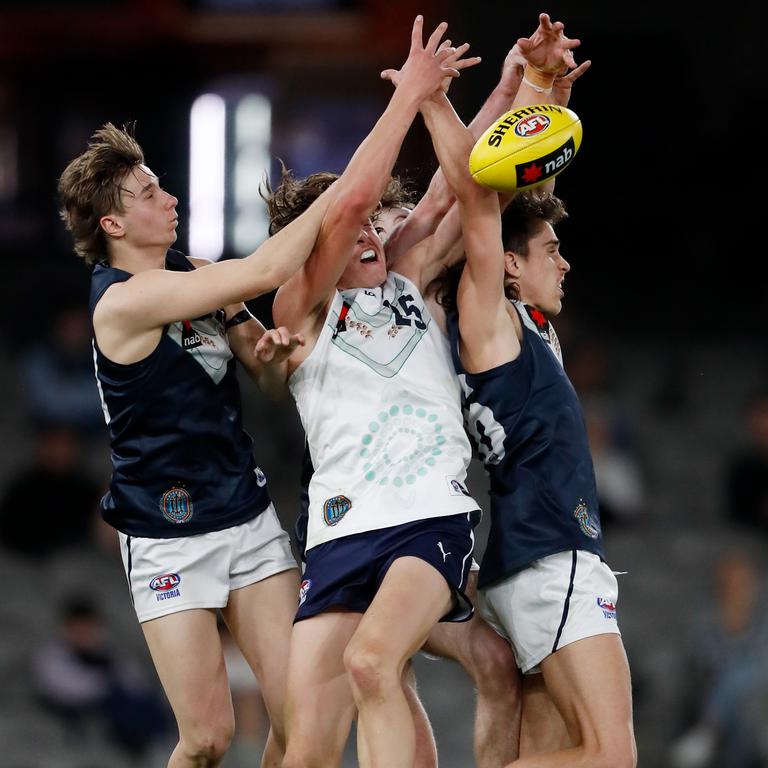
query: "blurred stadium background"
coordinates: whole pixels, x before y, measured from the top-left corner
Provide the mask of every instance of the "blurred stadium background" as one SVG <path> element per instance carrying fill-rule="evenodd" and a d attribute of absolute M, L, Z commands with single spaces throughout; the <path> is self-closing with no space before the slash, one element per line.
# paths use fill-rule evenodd
<path fill-rule="evenodd" d="M 89 768 L 164 765 L 172 737 L 162 705 L 133 733 L 115 733 L 101 704 L 88 711 L 101 683 L 58 668 L 48 643 L 62 634 L 62 612 L 74 597 L 92 604 L 97 626 L 79 656 L 94 670 L 131 670 L 125 688 L 152 701 L 158 685 L 128 598 L 114 535 L 94 519 L 94 503 L 108 477 L 108 458 L 83 315 L 89 280 L 56 216 L 55 180 L 99 124 L 133 122 L 151 167 L 180 201 L 179 248 L 195 255 L 229 259 L 251 252 L 266 235 L 265 209 L 257 193 L 265 169 L 277 174 L 279 157 L 300 176 L 321 169 L 340 171 L 385 105 L 390 88 L 377 73 L 404 60 L 412 17 L 423 12 L 428 28 L 445 18 L 453 42 L 468 40 L 484 62 L 452 85 L 451 98 L 468 122 L 495 83 L 503 58 L 518 36 L 531 33 L 541 10 L 565 22 L 568 35 L 583 39 L 577 59 L 591 58 L 594 66 L 575 87 L 571 106 L 583 119 L 586 136 L 578 158 L 556 184 L 572 215 L 558 230 L 571 267 L 564 313 L 557 324 L 568 370 L 585 406 L 597 470 L 610 564 L 621 572 L 620 620 L 634 676 L 639 764 L 645 768 L 751 768 L 768 765 L 768 743 L 759 726 L 767 711 L 768 651 L 764 587 L 768 517 L 768 356 L 763 336 L 768 303 L 754 181 L 761 151 L 750 147 L 759 68 L 749 20 L 729 9 L 695 10 L 656 1 L 613 9 L 604 3 L 336 0 L 6 0 L 0 3 L 0 345 L 0 446 L 0 768 Z M 302 435 L 292 402 L 273 406 L 244 381 L 247 422 L 283 523 L 290 529 L 297 504 Z M 470 767 L 473 692 L 459 667 L 417 658 L 417 674 L 445 768 Z M 257 692 L 232 657 L 240 733 L 226 767 L 257 765 L 264 725 Z M 423 189 L 436 165 L 427 134 L 418 120 L 406 141 L 396 170 Z M 484 503 L 486 485 L 481 468 L 473 466 L 470 486 Z M 271 323 L 269 295 L 251 305 L 266 324 Z"/>

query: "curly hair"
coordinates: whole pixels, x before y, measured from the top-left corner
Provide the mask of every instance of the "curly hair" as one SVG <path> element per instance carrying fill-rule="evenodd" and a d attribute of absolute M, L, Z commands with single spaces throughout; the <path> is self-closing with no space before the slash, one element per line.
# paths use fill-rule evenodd
<path fill-rule="evenodd" d="M 111 212 L 123 212 L 120 194 L 122 180 L 136 166 L 145 163 L 143 150 L 133 136 L 134 125 L 125 126 L 121 129 L 111 123 L 107 123 L 94 133 L 89 142 L 87 150 L 70 162 L 58 180 L 58 194 L 61 205 L 59 213 L 67 228 L 73 235 L 75 253 L 89 265 L 108 258 L 107 239 L 99 220 Z"/>
<path fill-rule="evenodd" d="M 329 172 L 320 172 L 312 174 L 303 179 L 299 179 L 280 160 L 281 170 L 281 179 L 278 187 L 274 190 L 268 181 L 265 181 L 260 192 L 267 205 L 270 222 L 269 234 L 274 235 L 310 207 L 315 200 L 338 179 L 340 175 Z M 419 197 L 400 177 L 392 177 L 382 195 L 378 208 L 401 207 L 412 207 Z"/>
<path fill-rule="evenodd" d="M 539 233 L 544 223 L 548 223 L 554 227 L 568 216 L 564 202 L 552 193 L 533 190 L 516 194 L 502 215 L 502 239 L 506 251 L 512 251 L 522 258 L 528 258 L 530 241 Z M 446 268 L 438 279 L 436 291 L 436 299 L 448 312 L 455 311 L 457 304 L 457 295 L 463 264 Z M 509 276 L 505 276 L 504 293 L 509 300 L 519 300 L 519 287 Z"/>
<path fill-rule="evenodd" d="M 413 208 L 418 201 L 419 195 L 413 187 L 411 182 L 398 176 L 393 176 L 390 179 L 380 201 L 379 208 Z"/>
<path fill-rule="evenodd" d="M 277 233 L 310 207 L 315 200 L 338 179 L 340 175 L 329 172 L 321 172 L 312 174 L 304 179 L 299 179 L 289 170 L 281 160 L 281 180 L 279 185 L 275 190 L 267 180 L 259 191 L 267 205 L 270 222 L 269 227 L 269 234 L 273 235 Z"/>

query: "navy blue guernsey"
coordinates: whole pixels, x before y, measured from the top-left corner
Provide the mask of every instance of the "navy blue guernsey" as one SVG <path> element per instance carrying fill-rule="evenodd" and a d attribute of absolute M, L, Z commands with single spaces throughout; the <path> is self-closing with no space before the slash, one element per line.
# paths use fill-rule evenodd
<path fill-rule="evenodd" d="M 239 388 L 236 375 L 236 362 L 227 342 L 223 309 L 204 317 L 172 323 L 165 327 L 157 347 L 142 361 L 125 365 L 110 361 L 93 342 L 96 374 L 109 431 L 112 459 L 111 485 L 100 503 L 104 520 L 119 530 L 131 536 L 159 538 L 186 536 L 219 530 L 246 522 L 267 508 L 270 502 L 265 477 L 254 461 L 251 437 L 243 430 Z M 133 275 L 102 263 L 94 268 L 91 280 L 90 315 L 109 286 L 129 279 Z M 166 270 L 189 271 L 195 268 L 182 253 L 170 250 L 166 258 Z"/>
<path fill-rule="evenodd" d="M 568 550 L 585 550 L 604 558 L 594 472 L 581 405 L 553 347 L 559 351 L 553 330 L 541 313 L 514 302 L 524 329 L 520 356 L 516 359 L 481 373 L 468 373 L 462 367 L 458 352 L 458 318 L 454 313 L 449 319 L 452 354 L 462 385 L 462 400 L 466 427 L 479 457 L 484 462 L 490 478 L 491 525 L 479 576 L 479 586 L 484 587 L 516 573 L 542 557 Z"/>

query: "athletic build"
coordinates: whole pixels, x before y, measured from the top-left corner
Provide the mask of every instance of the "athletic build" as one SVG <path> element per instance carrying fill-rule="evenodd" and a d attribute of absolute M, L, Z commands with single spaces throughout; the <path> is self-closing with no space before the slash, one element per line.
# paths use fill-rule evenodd
<path fill-rule="evenodd" d="M 118 530 L 132 600 L 160 678 L 177 720 L 180 740 L 168 763 L 174 768 L 219 765 L 231 739 L 235 724 L 214 609 L 220 608 L 232 634 L 260 682 L 273 727 L 262 765 L 280 766 L 284 743 L 282 713 L 294 591 L 298 583 L 296 564 L 267 494 L 266 479 L 253 459 L 251 438 L 243 431 L 235 367 L 236 357 L 267 386 L 271 375 L 254 356 L 254 348 L 278 362 L 296 346 L 283 330 L 267 332 L 246 310 L 243 301 L 275 288 L 293 274 L 312 249 L 332 192 L 246 259 L 210 264 L 194 263 L 170 248 L 176 239 L 177 199 L 160 187 L 132 134 L 108 124 L 94 134 L 87 150 L 68 165 L 59 182 L 63 218 L 74 237 L 76 252 L 93 267 L 90 302 L 97 381 L 110 434 L 113 470 L 110 487 L 102 502 L 103 517 Z"/>
<path fill-rule="evenodd" d="M 561 255 L 553 227 L 565 213 L 559 201 L 547 193 L 520 195 L 509 206 L 512 235 L 503 249 L 498 195 L 473 183 L 466 166 L 473 141 L 442 92 L 422 107 L 444 173 L 458 198 L 467 260 L 457 289 L 458 315 L 451 324 L 456 365 L 462 379 L 465 413 L 491 478 L 492 527 L 480 577 L 484 616 L 509 638 L 523 673 L 530 673 L 540 666 L 549 691 L 566 724 L 572 747 L 511 762 L 518 768 L 575 766 L 635 767 L 636 757 L 632 723 L 629 669 L 616 623 L 616 580 L 604 561 L 594 479 L 580 404 L 562 368 L 557 341 L 548 319 L 561 311 L 563 280 L 570 267 Z"/>

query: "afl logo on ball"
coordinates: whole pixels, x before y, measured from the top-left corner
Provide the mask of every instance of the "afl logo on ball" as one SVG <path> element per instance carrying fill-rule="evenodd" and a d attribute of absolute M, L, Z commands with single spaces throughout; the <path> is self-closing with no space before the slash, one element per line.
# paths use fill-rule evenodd
<path fill-rule="evenodd" d="M 182 524 L 187 522 L 191 519 L 193 512 L 193 508 L 191 498 L 189 494 L 185 489 L 174 487 L 164 493 L 161 500 L 161 509 L 164 517 L 170 522 L 176 524 Z"/>
<path fill-rule="evenodd" d="M 323 506 L 323 515 L 325 523 L 330 526 L 337 525 L 350 509 L 352 505 L 350 500 L 346 496 L 340 495 L 326 500 Z"/>
<path fill-rule="evenodd" d="M 547 115 L 537 114 L 523 119 L 514 126 L 514 132 L 518 137 L 527 138 L 539 134 L 546 130 L 552 124 L 550 119 Z"/>

